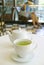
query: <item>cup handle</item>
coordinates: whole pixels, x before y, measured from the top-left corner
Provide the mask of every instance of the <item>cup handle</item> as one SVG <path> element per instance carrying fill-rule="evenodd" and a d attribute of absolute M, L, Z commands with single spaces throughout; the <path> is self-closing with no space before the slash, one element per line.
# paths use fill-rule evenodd
<path fill-rule="evenodd" d="M 35 43 L 35 44 L 31 51 L 34 51 L 37 47 L 37 43 Z"/>

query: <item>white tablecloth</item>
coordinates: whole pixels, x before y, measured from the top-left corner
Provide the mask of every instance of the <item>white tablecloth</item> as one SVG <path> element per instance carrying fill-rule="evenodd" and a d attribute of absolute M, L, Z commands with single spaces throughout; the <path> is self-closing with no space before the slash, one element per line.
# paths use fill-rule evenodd
<path fill-rule="evenodd" d="M 0 37 L 0 65 L 44 65 L 44 36 L 36 36 L 38 37 L 34 36 L 33 35 L 33 40 L 35 40 L 37 44 L 37 47 L 34 52 L 35 52 L 35 55 L 32 60 L 27 63 L 20 63 L 16 62 L 11 59 L 12 54 L 14 51 L 13 45 L 10 40 L 8 35 L 7 35 Z"/>

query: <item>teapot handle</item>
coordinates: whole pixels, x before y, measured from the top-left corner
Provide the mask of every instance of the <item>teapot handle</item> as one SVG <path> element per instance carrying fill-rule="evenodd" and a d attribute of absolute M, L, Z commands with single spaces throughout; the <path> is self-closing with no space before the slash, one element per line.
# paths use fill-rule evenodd
<path fill-rule="evenodd" d="M 10 41 L 13 43 L 14 39 L 13 40 L 12 32 L 8 31 L 7 32 L 7 33 L 9 36 Z"/>
<path fill-rule="evenodd" d="M 10 36 L 12 36 L 12 33 L 9 31 L 7 31 L 7 34 Z"/>

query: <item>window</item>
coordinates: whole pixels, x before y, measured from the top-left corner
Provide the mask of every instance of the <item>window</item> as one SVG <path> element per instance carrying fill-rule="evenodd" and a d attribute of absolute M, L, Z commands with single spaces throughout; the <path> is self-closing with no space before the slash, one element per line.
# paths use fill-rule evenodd
<path fill-rule="evenodd" d="M 43 0 L 39 0 L 39 4 L 42 5 L 44 5 L 44 1 Z"/>
<path fill-rule="evenodd" d="M 4 6 L 11 7 L 13 7 L 14 1 L 12 0 L 4 0 Z"/>

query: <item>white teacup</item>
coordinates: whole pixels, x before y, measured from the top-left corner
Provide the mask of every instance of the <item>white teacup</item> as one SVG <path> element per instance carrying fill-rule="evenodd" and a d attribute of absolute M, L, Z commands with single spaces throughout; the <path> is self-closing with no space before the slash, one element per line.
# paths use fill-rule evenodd
<path fill-rule="evenodd" d="M 29 55 L 29 53 L 33 50 L 33 46 L 32 48 L 33 44 L 32 41 L 28 39 L 16 39 L 14 42 L 14 47 L 17 55 L 22 58 L 23 57 L 25 57 Z M 24 44 L 21 43 L 23 40 Z M 26 41 L 27 43 L 25 43 Z M 27 41 L 28 41 L 29 42 L 27 42 Z"/>

